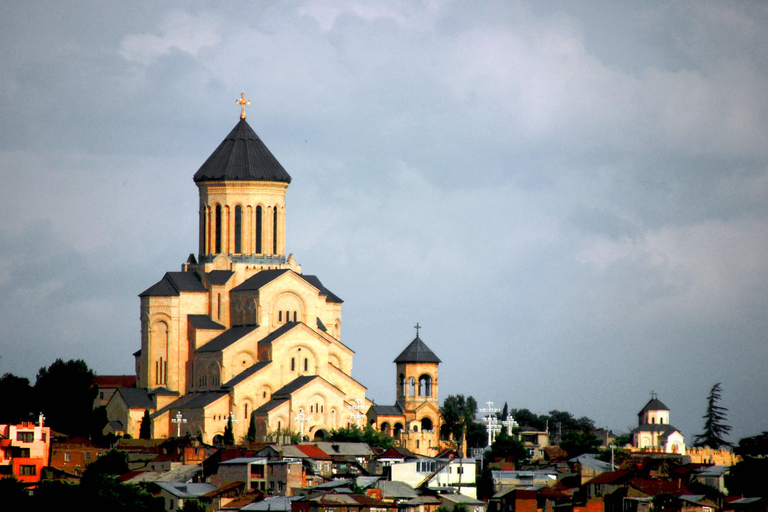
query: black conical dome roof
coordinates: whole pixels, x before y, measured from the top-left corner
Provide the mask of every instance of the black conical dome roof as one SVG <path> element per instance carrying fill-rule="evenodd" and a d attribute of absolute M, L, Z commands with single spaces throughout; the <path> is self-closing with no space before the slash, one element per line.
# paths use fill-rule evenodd
<path fill-rule="evenodd" d="M 441 361 L 417 335 L 416 337 L 394 361 L 396 363 L 441 363 Z"/>
<path fill-rule="evenodd" d="M 291 183 L 290 176 L 243 118 L 238 123 L 194 175 L 194 182 L 234 180 L 247 181 L 271 181 Z"/>

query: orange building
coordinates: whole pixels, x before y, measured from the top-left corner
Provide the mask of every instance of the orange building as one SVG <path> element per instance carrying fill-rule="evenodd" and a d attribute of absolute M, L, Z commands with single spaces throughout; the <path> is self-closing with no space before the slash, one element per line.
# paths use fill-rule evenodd
<path fill-rule="evenodd" d="M 48 466 L 50 446 L 50 427 L 43 427 L 43 417 L 42 414 L 38 425 L 32 422 L 24 422 L 16 425 L 0 424 L 0 478 L 12 476 L 22 483 L 34 485 L 40 481 L 43 467 Z"/>

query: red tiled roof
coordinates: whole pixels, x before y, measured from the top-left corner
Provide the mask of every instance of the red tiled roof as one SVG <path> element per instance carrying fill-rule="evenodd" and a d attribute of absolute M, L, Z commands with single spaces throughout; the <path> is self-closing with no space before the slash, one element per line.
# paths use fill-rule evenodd
<path fill-rule="evenodd" d="M 632 473 L 628 471 L 614 471 L 610 472 L 606 472 L 596 476 L 585 483 L 585 485 L 600 484 L 612 484 L 617 485 L 627 480 L 631 477 Z"/>
<path fill-rule="evenodd" d="M 318 459 L 331 459 L 331 457 L 321 449 L 314 445 L 309 445 L 302 444 L 295 446 L 306 455 L 311 458 Z"/>
<path fill-rule="evenodd" d="M 136 376 L 126 375 L 103 375 L 94 377 L 94 385 L 100 388 L 109 388 L 132 387 L 136 387 Z"/>
<path fill-rule="evenodd" d="M 657 479 L 635 478 L 629 482 L 631 486 L 650 496 L 654 496 L 662 493 L 666 493 L 674 495 L 691 494 L 691 493 L 684 483 L 679 479 L 670 480 L 664 479 Z"/>

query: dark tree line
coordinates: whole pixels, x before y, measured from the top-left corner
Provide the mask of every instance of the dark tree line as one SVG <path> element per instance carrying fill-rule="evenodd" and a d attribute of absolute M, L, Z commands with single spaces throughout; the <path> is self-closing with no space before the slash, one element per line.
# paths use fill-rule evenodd
<path fill-rule="evenodd" d="M 30 380 L 7 373 L 0 378 L 0 395 L 3 399 L 3 407 L 0 407 L 0 423 L 19 423 L 23 421 L 37 421 L 41 412 L 45 418 L 45 425 L 49 426 L 55 431 L 75 437 L 90 437 L 94 434 L 98 434 L 106 421 L 106 413 L 102 410 L 93 410 L 93 404 L 97 391 L 93 383 L 95 374 L 82 359 L 65 361 L 58 359 L 48 367 L 43 367 L 38 371 L 34 385 L 30 385 Z"/>

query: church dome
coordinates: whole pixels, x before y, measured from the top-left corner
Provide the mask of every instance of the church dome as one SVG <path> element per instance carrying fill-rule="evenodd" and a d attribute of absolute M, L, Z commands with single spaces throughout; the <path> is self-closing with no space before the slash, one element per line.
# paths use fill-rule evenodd
<path fill-rule="evenodd" d="M 221 181 L 268 181 L 290 183 L 291 177 L 244 119 L 240 119 L 238 123 L 194 175 L 194 182 Z"/>

